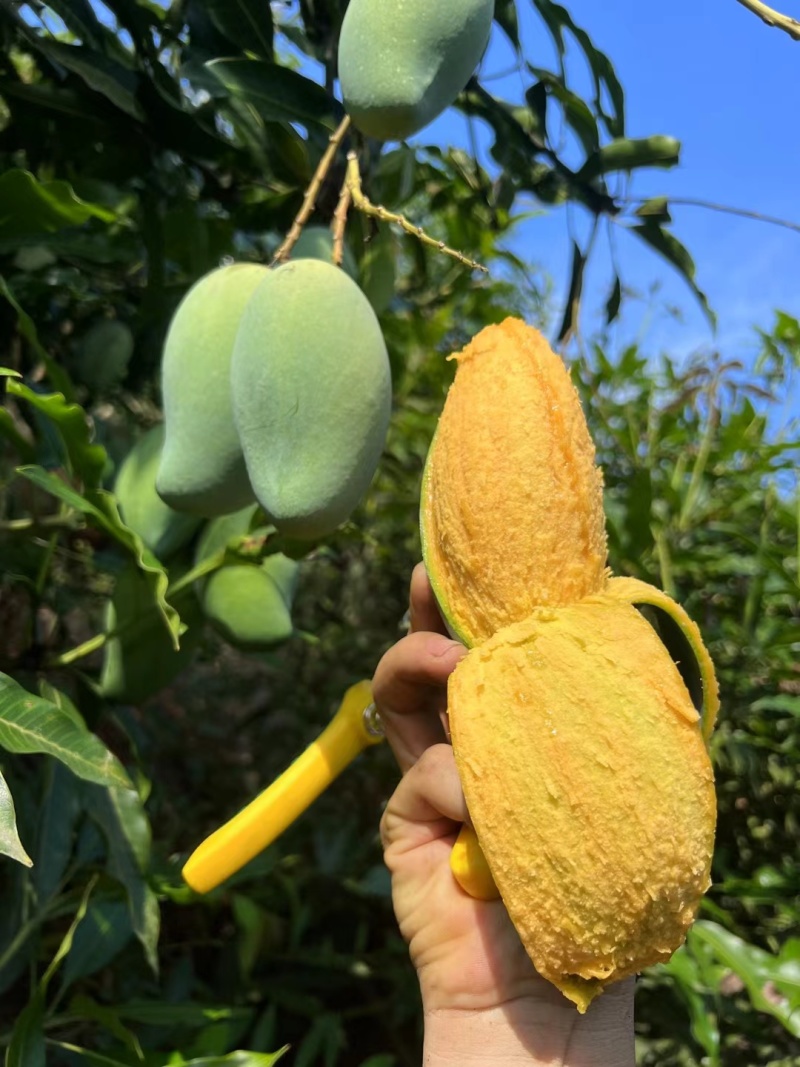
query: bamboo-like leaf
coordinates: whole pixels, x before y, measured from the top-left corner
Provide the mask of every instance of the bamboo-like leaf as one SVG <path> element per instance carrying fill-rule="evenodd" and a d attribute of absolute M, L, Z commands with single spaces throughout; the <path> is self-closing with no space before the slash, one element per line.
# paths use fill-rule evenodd
<path fill-rule="evenodd" d="M 28 867 L 32 866 L 33 861 L 29 857 L 20 840 L 16 823 L 16 815 L 12 795 L 2 774 L 0 772 L 0 854 L 7 856 Z"/>
<path fill-rule="evenodd" d="M 93 733 L 77 726 L 72 718 L 51 702 L 29 693 L 8 676 L 0 673 L 0 746 L 11 752 L 23 754 L 33 753 L 50 755 L 66 765 L 77 776 L 88 781 L 109 785 L 124 786 L 130 783 L 123 766 Z"/>

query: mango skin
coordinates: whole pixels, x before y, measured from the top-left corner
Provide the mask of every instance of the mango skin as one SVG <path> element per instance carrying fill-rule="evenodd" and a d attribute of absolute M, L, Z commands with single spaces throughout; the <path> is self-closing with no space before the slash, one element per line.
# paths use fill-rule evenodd
<path fill-rule="evenodd" d="M 198 517 L 177 512 L 164 503 L 155 488 L 156 475 L 160 462 L 164 438 L 164 425 L 160 424 L 149 430 L 137 440 L 121 464 L 114 485 L 114 490 L 124 522 L 139 535 L 143 542 L 159 560 L 166 560 L 191 539 L 201 522 Z"/>
<path fill-rule="evenodd" d="M 242 317 L 232 361 L 233 410 L 251 484 L 268 517 L 282 534 L 301 539 L 316 539 L 327 535 L 348 518 L 370 485 L 384 445 L 391 408 L 391 377 L 388 355 L 378 321 L 365 295 L 343 271 L 323 261 L 306 259 L 289 262 L 270 272 L 254 293 Z"/>
<path fill-rule="evenodd" d="M 248 651 L 262 651 L 271 649 L 289 639 L 294 631 L 291 613 L 299 572 L 299 564 L 281 554 L 268 556 L 260 565 L 236 564 L 227 565 L 197 584 L 197 593 L 203 614 L 222 637 L 236 647 Z M 257 508 L 252 506 L 209 523 L 198 543 L 195 562 L 199 563 L 223 548 L 229 540 L 247 535 Z"/>
<path fill-rule="evenodd" d="M 217 269 L 199 280 L 188 292 L 175 312 L 166 338 L 162 366 L 162 387 L 166 434 L 156 485 L 159 495 L 171 508 L 209 518 L 235 511 L 254 500 L 233 419 L 230 380 L 231 359 L 241 316 L 250 297 L 269 271 L 258 264 L 235 264 Z"/>
<path fill-rule="evenodd" d="M 440 3 L 429 0 L 351 0 L 342 23 L 338 57 L 339 74 L 345 107 L 355 125 L 363 133 L 384 141 L 405 139 L 428 125 L 433 119 L 454 102 L 476 68 L 488 43 L 494 11 L 494 0 L 449 0 Z"/>

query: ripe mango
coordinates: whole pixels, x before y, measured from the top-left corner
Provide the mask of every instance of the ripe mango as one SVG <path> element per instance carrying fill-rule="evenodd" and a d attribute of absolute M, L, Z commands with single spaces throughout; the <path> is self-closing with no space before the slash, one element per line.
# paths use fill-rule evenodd
<path fill-rule="evenodd" d="M 369 486 L 381 454 L 387 432 L 391 402 L 391 378 L 387 352 L 379 324 L 366 297 L 343 271 L 323 261 L 304 259 L 289 262 L 270 272 L 253 294 L 243 314 L 234 350 L 231 371 L 234 415 L 251 484 L 268 517 L 283 534 L 311 540 L 329 534 L 349 516 Z"/>
<path fill-rule="evenodd" d="M 667 595 L 637 580 L 611 577 L 606 567 L 601 478 L 580 404 L 564 365 L 537 332 L 514 319 L 483 330 L 462 353 L 427 461 L 421 505 L 424 559 L 445 618 L 471 648 L 449 679 L 448 712 L 454 752 L 474 830 L 464 830 L 451 862 L 458 883 L 474 896 L 490 896 L 493 881 L 537 970 L 583 1011 L 605 986 L 669 956 L 683 941 L 709 883 L 716 815 L 713 774 L 706 746 L 718 708 L 717 678 L 697 627 Z M 692 663 L 680 672 L 660 633 Z M 657 613 L 658 631 L 636 607 L 640 604 Z M 479 845 L 484 861 L 473 862 Z"/>
<path fill-rule="evenodd" d="M 298 563 L 281 554 L 266 557 L 260 565 L 228 564 L 197 584 L 197 591 L 204 616 L 225 639 L 235 646 L 250 651 L 270 649 L 290 638 L 294 630 L 291 613 L 299 571 Z M 226 545 L 230 540 L 247 535 L 257 508 L 253 506 L 209 522 L 198 544 L 195 563 L 208 558 Z M 256 530 L 253 537 L 264 532 Z"/>
<path fill-rule="evenodd" d="M 321 260 L 333 264 L 333 236 L 331 231 L 328 227 L 318 226 L 305 226 L 291 252 L 291 259 L 296 260 L 308 258 Z M 342 268 L 353 279 L 357 278 L 358 271 L 354 256 L 349 246 L 345 241 L 343 248 Z"/>
<path fill-rule="evenodd" d="M 474 71 L 488 43 L 494 11 L 494 0 L 452 0 L 436 3 L 429 0 L 403 0 L 399 3 L 388 3 L 384 0 L 350 0 L 342 25 L 338 53 L 338 68 L 345 108 L 360 132 L 382 140 L 402 140 L 421 130 L 454 101 Z"/>
<path fill-rule="evenodd" d="M 121 464 L 114 485 L 114 490 L 124 522 L 139 535 L 144 543 L 159 560 L 167 560 L 191 538 L 202 522 L 198 517 L 175 511 L 164 503 L 155 488 L 156 475 L 160 462 L 164 438 L 164 425 L 160 424 L 149 430 L 138 439 Z"/>
<path fill-rule="evenodd" d="M 162 386 L 166 434 L 156 485 L 159 495 L 172 508 L 209 518 L 235 511 L 254 500 L 232 414 L 230 372 L 232 353 L 241 316 L 255 289 L 269 272 L 266 267 L 254 264 L 235 264 L 217 269 L 200 279 L 188 292 L 175 312 L 166 339 L 162 364 Z"/>

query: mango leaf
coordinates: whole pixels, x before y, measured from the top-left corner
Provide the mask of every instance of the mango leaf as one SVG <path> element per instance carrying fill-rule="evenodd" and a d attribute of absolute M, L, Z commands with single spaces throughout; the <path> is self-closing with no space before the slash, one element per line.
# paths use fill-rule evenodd
<path fill-rule="evenodd" d="M 18 1016 L 11 1035 L 11 1040 L 6 1053 L 5 1067 L 45 1067 L 45 1042 L 43 1028 L 45 1014 L 47 990 L 53 977 L 70 951 L 76 931 L 85 916 L 91 893 L 96 882 L 96 877 L 87 886 L 73 921 L 29 1002 Z"/>
<path fill-rule="evenodd" d="M 273 54 L 273 24 L 271 6 L 261 0 L 206 0 L 206 9 L 214 25 L 224 36 L 244 50 L 253 52 L 270 60 Z"/>
<path fill-rule="evenodd" d="M 34 38 L 32 44 L 47 58 L 77 75 L 92 89 L 100 93 L 115 106 L 133 118 L 144 121 L 146 116 L 136 97 L 138 77 L 132 70 L 102 54 L 82 45 L 70 45 L 48 39 Z"/>
<path fill-rule="evenodd" d="M 98 43 L 100 27 L 90 5 L 89 0 L 48 0 L 48 6 L 60 17 L 71 32 L 83 41 L 92 44 Z"/>
<path fill-rule="evenodd" d="M 659 965 L 656 969 L 657 973 L 667 974 L 672 980 L 674 989 L 689 1011 L 692 1034 L 708 1055 L 708 1067 L 719 1067 L 720 1035 L 716 1016 L 697 962 L 683 945 L 666 964 Z"/>
<path fill-rule="evenodd" d="M 219 1056 L 201 1057 L 186 1061 L 183 1067 L 272 1067 L 288 1050 L 290 1046 L 286 1046 L 274 1053 L 270 1054 L 238 1050 L 227 1055 Z"/>
<path fill-rule="evenodd" d="M 90 1067 L 130 1067 L 130 1060 L 119 1060 L 73 1044 L 68 1042 L 46 1039 L 46 1047 L 54 1049 L 59 1049 L 72 1054 L 79 1058 L 79 1062 Z"/>
<path fill-rule="evenodd" d="M 135 789 L 86 787 L 85 792 L 87 812 L 100 828 L 106 840 L 109 856 L 107 870 L 122 886 L 126 892 L 131 925 L 144 950 L 147 961 L 154 973 L 158 971 L 157 947 L 160 925 L 159 901 L 145 879 L 150 864 L 151 830 L 141 797 Z"/>
<path fill-rule="evenodd" d="M 560 329 L 557 336 L 557 340 L 559 344 L 566 342 L 574 331 L 579 320 L 583 281 L 587 258 L 577 243 L 573 241 L 573 253 L 570 286 Z"/>
<path fill-rule="evenodd" d="M 262 118 L 269 122 L 280 121 L 296 122 L 306 126 L 322 127 L 330 131 L 336 128 L 343 115 L 341 105 L 318 84 L 286 67 L 264 61 L 233 58 L 220 58 L 205 63 L 204 68 L 217 79 L 232 97 L 241 99 L 252 105 Z"/>
<path fill-rule="evenodd" d="M 560 103 L 563 109 L 565 119 L 579 139 L 587 155 L 597 152 L 599 144 L 599 133 L 596 120 L 590 108 L 582 98 L 568 88 L 562 78 L 545 69 L 532 66 L 528 63 L 528 68 L 540 81 L 526 93 L 526 98 L 533 109 L 532 102 L 538 103 L 536 93 L 542 87 Z"/>
<path fill-rule="evenodd" d="M 165 597 L 168 586 L 168 577 L 163 567 L 135 533 L 123 523 L 115 499 L 111 493 L 98 489 L 91 493 L 91 501 L 83 496 L 56 476 L 37 466 L 25 466 L 17 469 L 17 473 L 86 516 L 94 525 L 104 531 L 132 555 L 142 572 L 146 574 L 154 603 L 161 615 L 170 633 L 174 648 L 178 650 L 181 627 L 180 618 L 174 608 L 168 604 Z"/>
<path fill-rule="evenodd" d="M 123 786 L 129 785 L 129 779 L 122 765 L 97 737 L 85 728 L 81 729 L 68 714 L 49 701 L 28 692 L 7 675 L 0 673 L 0 746 L 8 751 L 23 754 L 44 754 L 52 756 L 67 766 L 77 776 L 87 781 L 108 785 Z"/>
<path fill-rule="evenodd" d="M 785 694 L 777 694 L 773 696 L 767 696 L 760 698 L 751 704 L 750 708 L 752 712 L 771 711 L 782 713 L 786 713 L 800 718 L 800 696 Z"/>
<path fill-rule="evenodd" d="M 631 228 L 643 241 L 660 254 L 679 271 L 699 302 L 712 328 L 716 329 L 716 316 L 710 307 L 706 295 L 701 291 L 696 282 L 696 269 L 693 259 L 683 244 L 672 234 L 666 231 L 655 221 L 650 220 Z"/>
<path fill-rule="evenodd" d="M 106 896 L 98 897 L 90 902 L 85 919 L 75 934 L 72 947 L 63 970 L 59 997 L 76 980 L 96 973 L 110 963 L 134 935 L 125 899 Z"/>
<path fill-rule="evenodd" d="M 580 179 L 588 181 L 605 174 L 615 172 L 629 172 L 642 167 L 659 167 L 668 169 L 678 164 L 680 155 L 680 142 L 672 137 L 657 135 L 646 138 L 636 139 L 616 139 L 603 146 L 593 153 L 577 174 Z"/>
<path fill-rule="evenodd" d="M 50 761 L 39 813 L 34 853 L 35 859 L 32 881 L 40 906 L 53 897 L 58 889 L 73 850 L 73 833 L 80 811 L 78 800 L 78 781 L 62 763 Z"/>
<path fill-rule="evenodd" d="M 497 24 L 501 27 L 516 51 L 520 52 L 520 47 L 518 17 L 516 5 L 516 0 L 496 0 L 494 17 Z"/>
<path fill-rule="evenodd" d="M 42 394 L 15 380 L 8 380 L 7 393 L 26 401 L 54 423 L 63 442 L 71 470 L 80 480 L 86 489 L 97 489 L 101 484 L 103 473 L 108 463 L 108 457 L 104 447 L 92 443 L 93 431 L 85 412 L 78 404 L 68 403 L 62 393 Z"/>
<path fill-rule="evenodd" d="M 60 180 L 41 182 L 30 172 L 15 168 L 0 175 L 0 242 L 13 243 L 22 239 L 55 232 L 66 227 L 80 226 L 92 217 L 111 223 L 116 217 L 114 213 L 103 207 L 80 199 L 68 182 Z"/>
<path fill-rule="evenodd" d="M 609 325 L 616 320 L 619 314 L 621 304 L 622 294 L 621 282 L 619 277 L 615 276 L 611 292 L 605 306 L 606 316 L 606 324 Z"/>
<path fill-rule="evenodd" d="M 0 275 L 0 293 L 13 307 L 17 315 L 17 327 L 20 333 L 28 343 L 35 354 L 44 364 L 47 370 L 48 377 L 54 387 L 64 394 L 67 399 L 71 399 L 75 393 L 69 376 L 47 352 L 40 342 L 34 322 L 17 301 L 7 284 L 4 278 Z"/>
<path fill-rule="evenodd" d="M 669 210 L 669 205 L 666 197 L 661 196 L 659 197 L 651 198 L 641 203 L 634 213 L 637 217 L 654 220 L 660 223 L 670 223 L 672 220 Z"/>
<path fill-rule="evenodd" d="M 12 795 L 4 778 L 0 772 L 0 853 L 13 859 L 26 866 L 31 867 L 33 862 L 26 852 L 20 840 L 16 823 L 16 815 Z"/>

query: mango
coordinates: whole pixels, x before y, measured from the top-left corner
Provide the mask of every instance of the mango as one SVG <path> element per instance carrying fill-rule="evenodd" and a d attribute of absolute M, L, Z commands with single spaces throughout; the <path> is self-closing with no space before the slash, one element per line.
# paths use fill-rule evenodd
<path fill-rule="evenodd" d="M 351 0 L 342 23 L 338 55 L 338 69 L 345 108 L 360 132 L 384 141 L 405 139 L 425 127 L 454 101 L 476 68 L 488 43 L 494 11 L 494 0 L 452 0 L 436 3 L 426 0 L 404 0 L 400 3 L 388 3 L 384 0 Z"/>
<path fill-rule="evenodd" d="M 158 494 L 171 508 L 209 518 L 235 511 L 254 500 L 233 418 L 230 377 L 231 359 L 241 316 L 253 292 L 269 273 L 266 267 L 254 264 L 235 264 L 217 269 L 199 280 L 183 298 L 170 324 L 162 359 L 162 388 L 165 422 L 165 441 L 156 483 Z"/>
<path fill-rule="evenodd" d="M 176 651 L 163 620 L 157 612 L 148 609 L 152 602 L 152 594 L 144 577 L 132 561 L 118 576 L 113 595 L 106 608 L 105 631 L 111 633 L 118 628 L 124 627 L 119 636 L 112 637 L 105 643 L 99 687 L 101 694 L 108 699 L 136 705 L 142 704 L 170 684 L 182 670 L 189 666 L 202 638 L 203 617 L 190 587 L 172 601 L 187 629 L 180 637 L 180 649 Z M 185 561 L 170 569 L 171 580 L 179 578 L 189 569 Z"/>
<path fill-rule="evenodd" d="M 315 539 L 329 534 L 348 517 L 369 487 L 384 445 L 391 408 L 391 375 L 386 347 L 375 314 L 359 287 L 341 270 L 320 260 L 304 259 L 289 262 L 270 272 L 254 292 L 243 314 L 231 365 L 234 416 L 252 487 L 267 516 L 282 534 L 302 539 Z"/>
<path fill-rule="evenodd" d="M 333 264 L 333 236 L 331 231 L 328 227 L 318 226 L 305 226 L 291 252 L 291 259 L 295 260 L 307 258 L 318 259 Z M 343 247 L 342 268 L 351 278 L 356 279 L 358 274 L 358 269 L 352 252 L 346 240 Z"/>
<path fill-rule="evenodd" d="M 606 985 L 668 958 L 683 941 L 709 883 L 716 817 L 713 773 L 707 747 L 719 704 L 714 668 L 697 627 L 668 595 L 635 579 L 611 577 L 606 565 L 601 477 L 579 400 L 563 364 L 537 332 L 514 319 L 481 331 L 462 353 L 427 460 L 421 504 L 424 559 L 448 625 L 471 647 L 448 681 L 448 714 L 454 752 L 473 827 L 463 829 L 450 863 L 459 885 L 476 898 L 500 894 L 534 966 L 583 1012 Z"/>
<path fill-rule="evenodd" d="M 143 542 L 159 560 L 165 561 L 192 538 L 201 521 L 198 517 L 175 511 L 164 503 L 155 488 L 156 475 L 160 462 L 164 438 L 164 425 L 159 424 L 146 432 L 137 440 L 121 464 L 113 487 L 124 522 L 139 535 Z"/>
<path fill-rule="evenodd" d="M 76 376 L 81 383 L 98 392 L 104 392 L 117 385 L 125 378 L 134 350 L 134 338 L 129 326 L 116 319 L 102 319 L 91 326 L 79 341 L 73 361 Z"/>
<path fill-rule="evenodd" d="M 204 616 L 224 638 L 236 647 L 249 651 L 267 650 L 287 640 L 294 631 L 291 613 L 299 572 L 299 564 L 281 554 L 274 554 L 263 560 L 260 565 L 228 564 L 197 583 L 197 592 Z M 230 540 L 248 535 L 257 508 L 252 506 L 208 523 L 197 547 L 196 564 L 221 550 Z M 262 529 L 253 532 L 253 537 L 264 533 Z"/>

